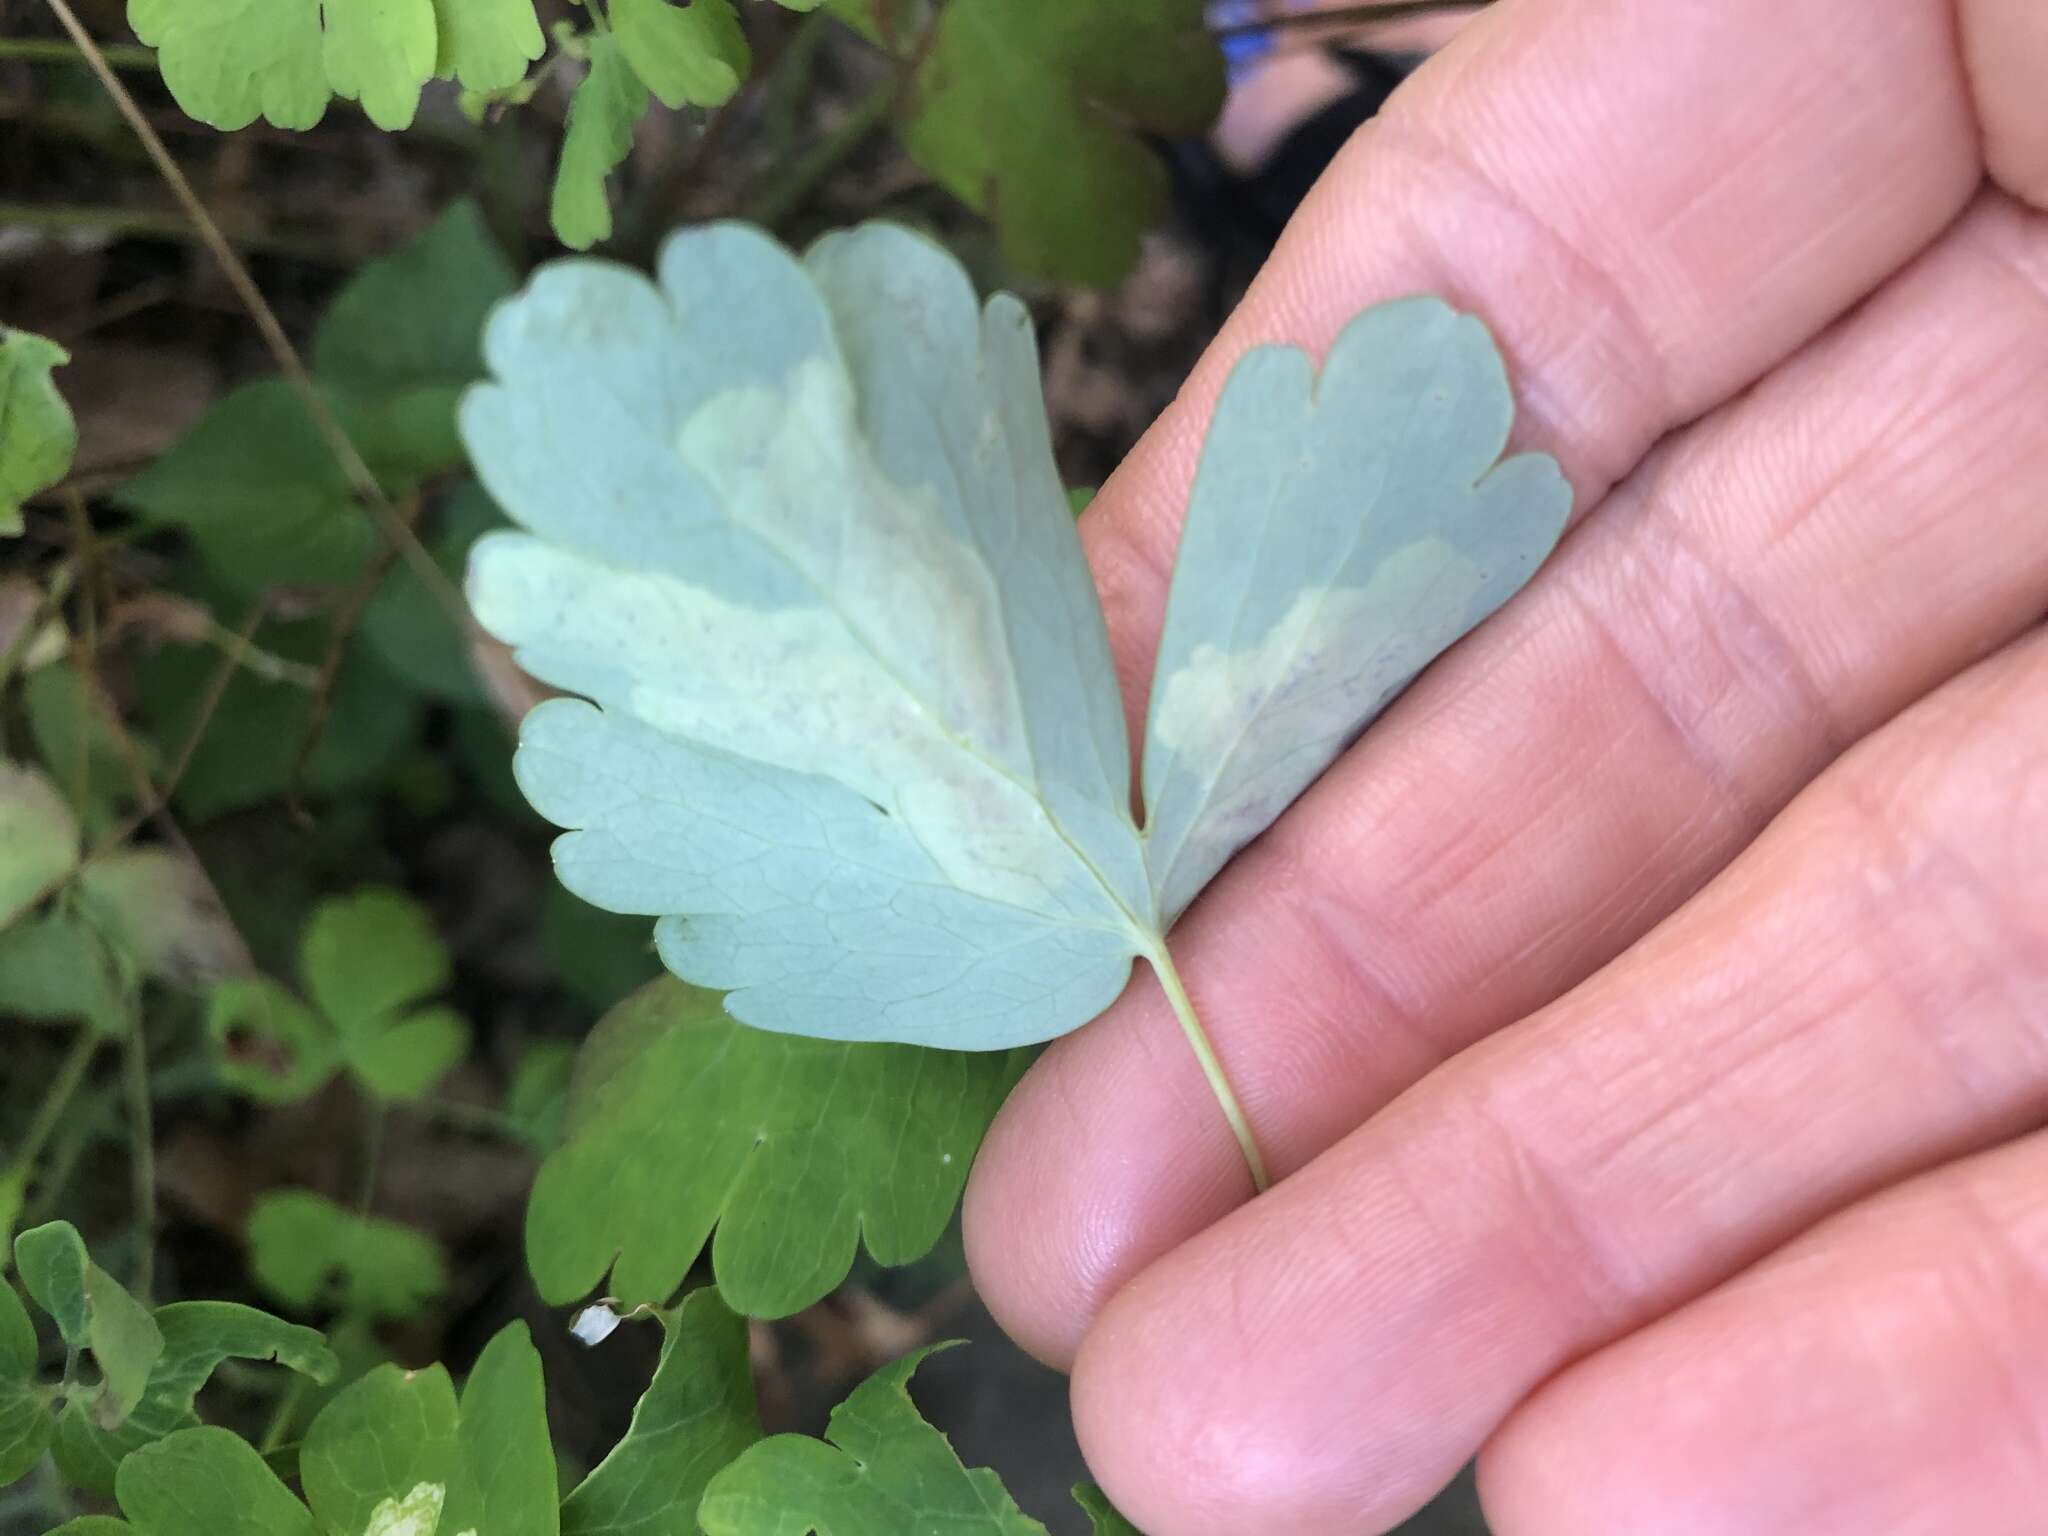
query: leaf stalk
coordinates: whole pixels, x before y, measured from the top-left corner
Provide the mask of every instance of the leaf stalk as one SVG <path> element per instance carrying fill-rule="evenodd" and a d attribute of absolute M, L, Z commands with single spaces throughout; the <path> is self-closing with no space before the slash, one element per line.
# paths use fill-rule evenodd
<path fill-rule="evenodd" d="M 1242 1153 L 1256 1191 L 1263 1194 L 1271 1185 L 1255 1136 L 1207 1034 L 1199 1019 L 1169 951 L 1163 941 L 1146 954 Z"/>

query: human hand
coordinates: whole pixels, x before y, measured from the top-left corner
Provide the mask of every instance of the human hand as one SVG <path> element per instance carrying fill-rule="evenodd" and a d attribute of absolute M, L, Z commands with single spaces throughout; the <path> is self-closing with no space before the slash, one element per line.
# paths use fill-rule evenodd
<path fill-rule="evenodd" d="M 1143 974 L 1107 1018 L 1047 1052 L 991 1131 L 967 1198 L 969 1255 L 988 1304 L 1027 1348 L 1072 1370 L 1082 1446 L 1111 1496 L 1152 1536 L 1362 1536 L 1396 1523 L 1478 1451 L 1485 1502 L 1501 1536 L 2039 1533 L 2048 1513 L 2048 813 L 2048 215 L 2048 90 L 2048 8 L 2038 0 L 1716 0 L 1505 0 L 1428 66 L 1333 167 L 1186 392 L 1097 499 L 1083 524 L 1133 708 L 1149 670 L 1178 523 L 1205 420 L 1231 359 L 1266 339 L 1324 345 L 1358 308 L 1406 291 L 1439 291 L 1491 324 L 1511 363 L 1523 445 L 1555 453 L 1578 489 L 1579 525 L 1525 594 L 1446 658 L 1207 892 L 1174 935 L 1187 981 L 1281 1185 L 1253 1202 L 1243 1163 L 1154 981 Z"/>

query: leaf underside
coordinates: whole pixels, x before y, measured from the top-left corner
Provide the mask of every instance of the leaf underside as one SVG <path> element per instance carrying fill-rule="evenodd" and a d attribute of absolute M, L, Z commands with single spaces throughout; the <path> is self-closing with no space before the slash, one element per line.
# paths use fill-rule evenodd
<path fill-rule="evenodd" d="M 474 547 L 468 589 L 479 619 L 538 677 L 573 694 L 530 715 L 514 766 L 535 808 L 567 829 L 555 857 L 564 884 L 601 908 L 653 917 L 661 958 L 683 979 L 721 990 L 739 1020 L 778 1032 L 987 1050 L 1046 1039 L 1084 1024 L 1118 995 L 1135 956 L 1160 957 L 1170 923 L 1239 848 L 1265 828 L 1414 676 L 1525 582 L 1563 529 L 1570 491 L 1547 457 L 1501 458 L 1513 415 L 1505 369 L 1483 325 L 1429 298 L 1370 309 L 1338 337 L 1320 371 L 1294 348 L 1259 348 L 1240 363 L 1220 400 L 1185 523 L 1147 727 L 1143 833 L 1130 812 L 1129 750 L 1104 621 L 1052 458 L 1028 312 L 1005 294 L 981 306 L 957 261 L 923 238 L 884 224 L 825 238 L 800 259 L 746 227 L 716 224 L 672 239 L 652 281 L 596 261 L 551 264 L 491 319 L 484 350 L 493 380 L 465 398 L 461 429 L 482 481 L 518 526 Z"/>

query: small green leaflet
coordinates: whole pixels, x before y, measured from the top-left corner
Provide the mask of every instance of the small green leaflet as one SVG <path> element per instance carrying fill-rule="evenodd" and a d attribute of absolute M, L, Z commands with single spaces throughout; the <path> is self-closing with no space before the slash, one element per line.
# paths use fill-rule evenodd
<path fill-rule="evenodd" d="M 916 72 L 900 134 L 909 153 L 956 196 L 995 223 L 1006 258 L 1024 273 L 1068 283 L 1110 285 L 1135 265 L 1142 233 L 1157 224 L 1168 206 L 1167 169 L 1142 135 L 1187 139 L 1205 133 L 1222 105 L 1225 81 L 1221 51 L 1206 25 L 1205 0 L 954 0 L 939 7 L 931 36 L 899 35 L 898 50 Z M 862 28 L 881 42 L 882 28 Z"/>
<path fill-rule="evenodd" d="M 1129 743 L 1098 598 L 1053 463 L 1028 312 L 1005 294 L 980 307 L 960 265 L 934 244 L 890 225 L 824 238 L 800 261 L 751 228 L 718 224 L 673 238 L 653 284 L 614 266 L 572 260 L 547 267 L 491 320 L 484 347 L 493 382 L 466 396 L 460 426 L 481 480 L 523 532 L 487 535 L 473 550 L 468 590 L 478 617 L 534 675 L 573 694 L 529 715 L 514 767 L 532 804 L 568 832 L 555 847 L 562 882 L 599 907 L 652 916 L 662 959 L 750 1025 L 819 1037 L 995 1049 L 1046 1039 L 1085 1024 L 1117 997 L 1139 955 L 1170 977 L 1165 931 L 1208 880 L 1302 791 L 1425 665 L 1509 598 L 1557 541 L 1571 498 L 1553 462 L 1537 455 L 1498 461 L 1513 417 L 1506 371 L 1483 325 L 1429 298 L 1369 309 L 1338 337 L 1320 373 L 1294 348 L 1259 348 L 1238 365 L 1220 400 L 1187 516 L 1148 722 L 1143 778 L 1147 831 L 1131 817 Z"/>
<path fill-rule="evenodd" d="M 473 91 L 501 90 L 518 83 L 545 43 L 530 0 L 129 0 L 128 22 L 141 40 L 159 49 L 159 68 L 172 94 L 186 114 L 223 130 L 242 128 L 260 116 L 281 129 L 309 129 L 323 117 L 331 94 L 359 100 L 373 123 L 390 130 L 411 124 L 424 83 L 435 76 L 456 79 Z"/>
<path fill-rule="evenodd" d="M 421 1097 L 460 1059 L 468 1046 L 468 1024 L 453 1008 L 429 1002 L 449 981 L 449 960 L 425 910 L 400 892 L 368 886 L 350 896 L 334 898 L 315 908 L 300 939 L 300 969 L 310 1007 L 277 983 L 263 976 L 234 976 L 215 985 L 208 997 L 206 1027 L 222 1076 L 233 1088 L 269 1102 L 294 1102 L 316 1091 L 344 1067 L 375 1098 L 403 1100 Z"/>
<path fill-rule="evenodd" d="M 991 1470 L 965 1468 L 943 1434 L 924 1421 L 907 1392 L 912 1373 L 940 1345 L 914 1352 L 876 1372 L 831 1413 L 824 1442 L 799 1435 L 779 1435 L 757 1443 L 713 1479 L 697 1512 L 704 1536 L 900 1536 L 911 1531 L 944 1531 L 950 1536 L 1045 1536 L 1045 1526 L 1023 1513 Z M 1099 1536 L 1113 1536 L 1130 1530 L 1093 1489 L 1075 1490 Z"/>
<path fill-rule="evenodd" d="M 0 537 L 22 533 L 22 500 L 59 482 L 70 469 L 77 442 L 76 424 L 70 410 L 55 388 L 51 371 L 70 360 L 63 348 L 41 336 L 0 326 Z"/>
<path fill-rule="evenodd" d="M 91 1262 L 76 1228 L 60 1220 L 23 1232 L 14 1242 L 14 1263 L 29 1294 L 55 1321 L 67 1346 L 92 1351 L 103 1381 L 92 1408 L 100 1428 L 117 1429 L 142 1400 L 154 1366 L 165 1351 L 165 1341 L 153 1316 L 106 1272 Z"/>
<path fill-rule="evenodd" d="M 605 182 L 630 154 L 633 128 L 649 107 L 649 91 L 627 62 L 616 36 L 599 32 L 588 41 L 589 69 L 571 98 L 562 153 L 552 194 L 550 219 L 559 239 L 573 248 L 586 249 L 610 236 L 613 224 Z"/>
<path fill-rule="evenodd" d="M 626 999 L 597 1026 L 579 1059 L 565 1142 L 542 1164 L 527 1211 L 526 1248 L 536 1287 L 558 1305 L 587 1295 L 610 1271 L 610 1294 L 623 1305 L 661 1304 L 678 1289 L 716 1225 L 712 1256 L 720 1289 L 748 1316 L 785 1316 L 817 1301 L 844 1280 L 862 1241 L 881 1264 L 905 1264 L 923 1255 L 942 1236 L 985 1128 L 1027 1061 L 1026 1053 L 971 1054 L 809 1040 L 748 1030 L 725 1016 L 716 997 L 663 977 Z"/>
<path fill-rule="evenodd" d="M 319 1333 L 236 1303 L 191 1300 L 159 1307 L 152 1315 L 163 1342 L 162 1353 L 150 1369 L 140 1402 L 120 1427 L 109 1431 L 94 1424 L 81 1403 L 72 1403 L 57 1426 L 53 1457 L 60 1472 L 75 1486 L 105 1497 L 113 1494 L 119 1463 L 134 1450 L 195 1424 L 194 1403 L 201 1389 L 224 1360 L 272 1361 L 315 1383 L 331 1382 L 340 1367 Z"/>
<path fill-rule="evenodd" d="M 401 1224 L 354 1212 L 310 1190 L 273 1190 L 258 1198 L 246 1225 L 251 1273 L 261 1288 L 284 1305 L 302 1311 L 331 1306 L 346 1314 L 380 1320 L 412 1319 L 447 1285 L 446 1265 L 438 1246 L 428 1235 Z"/>

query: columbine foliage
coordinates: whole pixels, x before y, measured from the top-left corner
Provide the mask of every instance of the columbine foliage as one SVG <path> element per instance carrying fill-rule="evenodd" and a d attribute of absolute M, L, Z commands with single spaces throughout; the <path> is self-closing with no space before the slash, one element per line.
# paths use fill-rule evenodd
<path fill-rule="evenodd" d="M 1197 0 L 777 0 L 788 10 L 828 9 L 887 55 L 897 75 L 892 106 L 906 150 L 955 196 L 996 223 L 1005 253 L 1021 272 L 1071 282 L 1111 284 L 1135 262 L 1139 234 L 1159 219 L 1167 203 L 1166 172 L 1141 135 L 1190 136 L 1204 132 L 1222 104 L 1223 64 Z M 130 26 L 158 52 L 164 80 L 186 113 L 223 130 L 263 119 L 282 129 L 312 128 L 335 96 L 357 100 L 375 124 L 391 130 L 411 125 L 430 79 L 458 80 L 474 110 L 521 102 L 532 92 L 527 69 L 546 49 L 532 0 L 370 0 L 128 0 Z M 551 205 L 552 224 L 564 243 L 583 250 L 613 233 L 606 181 L 630 154 L 634 128 L 656 100 L 669 109 L 721 107 L 749 77 L 752 57 L 735 0 L 583 0 L 590 30 L 557 30 L 556 45 L 582 76 L 573 92 Z"/>
<path fill-rule="evenodd" d="M 1129 745 L 1104 620 L 1051 454 L 1028 313 L 1008 295 L 981 307 L 962 268 L 938 246 L 889 225 L 826 238 L 799 260 L 750 229 L 726 224 L 676 237 L 652 284 L 607 264 L 557 263 L 492 318 L 484 350 L 495 381 L 467 396 L 460 421 L 477 473 L 522 531 L 485 536 L 473 551 L 468 592 L 477 615 L 533 675 L 583 698 L 546 702 L 527 718 L 514 768 L 534 807 L 569 831 L 554 850 L 563 883 L 600 907 L 652 916 L 662 959 L 749 1025 L 807 1036 L 995 1050 L 1049 1038 L 1085 1024 L 1120 993 L 1137 956 L 1157 970 L 1261 1183 L 1259 1153 L 1180 988 L 1165 937 L 1176 916 L 1438 654 L 1491 613 L 1533 573 L 1563 529 L 1570 489 L 1546 456 L 1506 459 L 1513 398 L 1484 326 L 1428 298 L 1368 310 L 1338 337 L 1320 371 L 1295 348 L 1258 348 L 1238 365 L 1219 400 L 1183 532 L 1145 731 L 1142 830 L 1130 811 Z"/>

